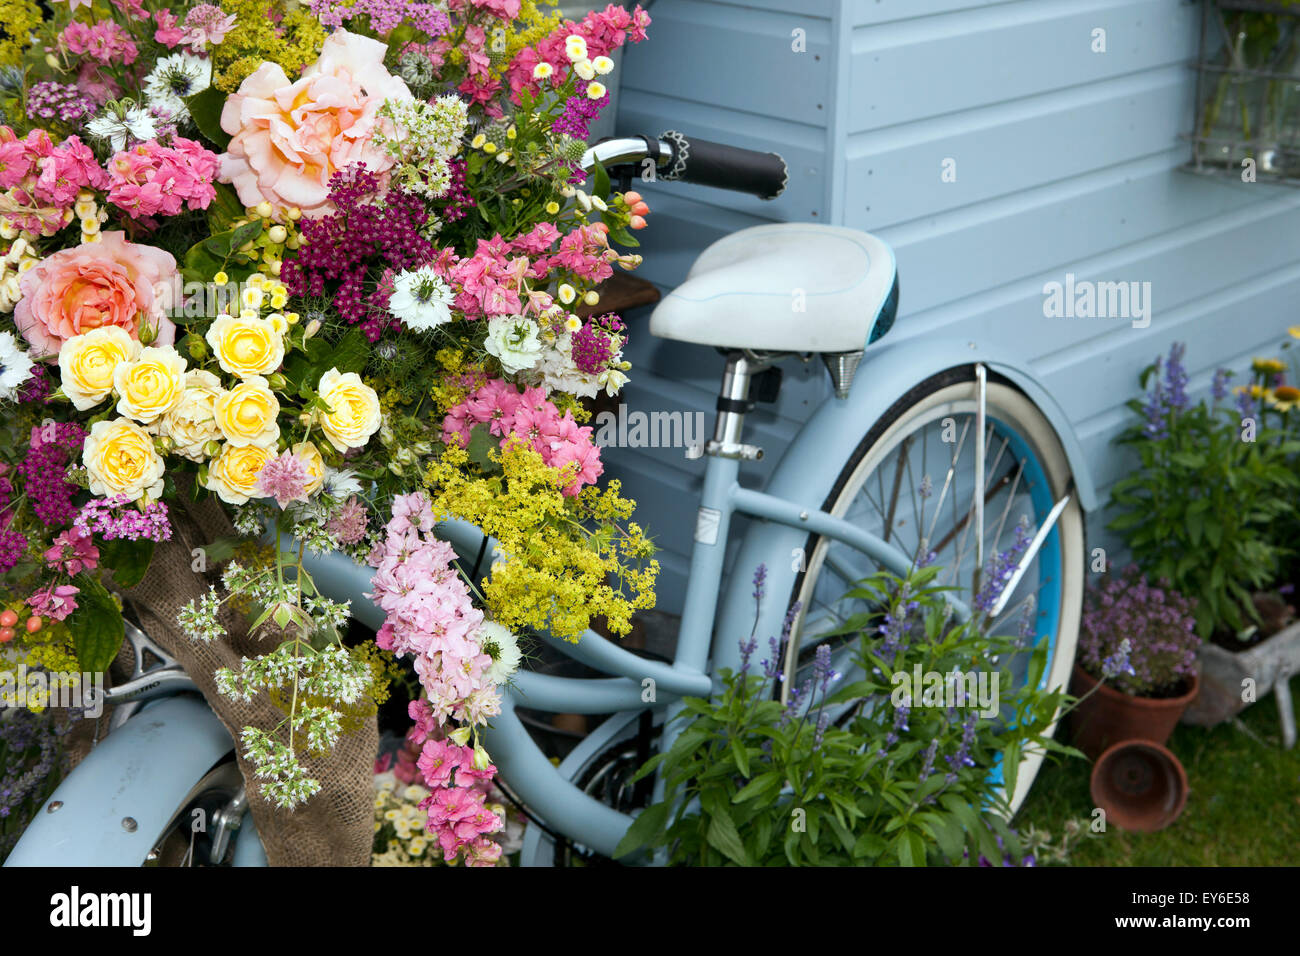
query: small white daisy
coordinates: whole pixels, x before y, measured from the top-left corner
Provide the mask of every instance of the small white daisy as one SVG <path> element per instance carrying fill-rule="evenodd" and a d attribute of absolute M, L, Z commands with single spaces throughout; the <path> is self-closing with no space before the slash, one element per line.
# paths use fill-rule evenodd
<path fill-rule="evenodd" d="M 389 311 L 409 328 L 418 331 L 428 331 L 449 321 L 455 297 L 452 291 L 442 279 L 428 266 L 411 271 L 403 271 L 396 276 L 393 282 L 394 290 L 389 302 Z"/>

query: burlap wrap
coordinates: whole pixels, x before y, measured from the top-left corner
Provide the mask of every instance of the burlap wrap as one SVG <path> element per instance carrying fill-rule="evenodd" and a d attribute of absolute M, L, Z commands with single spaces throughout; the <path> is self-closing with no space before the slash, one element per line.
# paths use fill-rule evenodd
<path fill-rule="evenodd" d="M 235 667 L 242 656 L 253 657 L 272 649 L 268 642 L 251 638 L 243 615 L 223 606 L 222 620 L 229 638 L 207 644 L 187 639 L 176 623 L 180 607 L 204 594 L 212 584 L 221 592 L 220 576 L 213 568 L 202 574 L 192 570 L 193 550 L 234 532 L 227 516 L 217 503 L 210 499 L 197 504 L 185 501 L 170 505 L 173 529 L 173 540 L 158 545 L 149 572 L 140 584 L 122 593 L 133 607 L 146 634 L 184 666 L 235 741 L 244 725 L 270 729 L 284 717 L 262 694 L 247 704 L 218 695 L 213 677 L 219 667 Z M 369 866 L 373 836 L 373 767 L 378 744 L 377 722 L 373 715 L 358 730 L 343 737 L 329 756 L 304 759 L 309 773 L 322 783 L 320 792 L 291 812 L 277 809 L 262 798 L 252 767 L 240 755 L 238 763 L 248 785 L 250 808 L 271 866 Z"/>

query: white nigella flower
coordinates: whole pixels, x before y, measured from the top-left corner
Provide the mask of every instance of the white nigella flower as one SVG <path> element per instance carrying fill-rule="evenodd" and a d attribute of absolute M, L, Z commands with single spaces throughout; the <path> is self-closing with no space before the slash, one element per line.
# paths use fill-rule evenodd
<path fill-rule="evenodd" d="M 159 59 L 154 69 L 145 79 L 143 89 L 150 105 L 166 110 L 174 119 L 179 120 L 188 116 L 188 110 L 183 98 L 194 95 L 208 88 L 211 82 L 211 62 L 205 58 L 186 53 L 175 53 Z"/>
<path fill-rule="evenodd" d="M 93 137 L 108 141 L 112 150 L 118 152 L 124 150 L 130 140 L 142 142 L 155 138 L 158 134 L 155 119 L 146 107 L 129 104 L 124 106 L 111 107 L 104 113 L 91 120 L 87 125 L 87 131 Z"/>
<path fill-rule="evenodd" d="M 336 469 L 326 465 L 325 474 L 322 487 L 322 493 L 336 500 L 342 501 L 354 494 L 359 494 L 362 489 L 361 483 L 356 476 L 355 470 L 350 468 Z"/>
<path fill-rule="evenodd" d="M 411 271 L 403 271 L 396 276 L 393 282 L 393 293 L 389 301 L 389 310 L 409 328 L 418 331 L 428 331 L 451 320 L 451 308 L 454 303 L 454 294 L 444 281 L 428 266 Z"/>
<path fill-rule="evenodd" d="M 19 346 L 13 335 L 8 332 L 0 332 L 0 400 L 11 400 L 16 397 L 17 390 L 29 377 L 34 364 L 27 354 Z"/>
<path fill-rule="evenodd" d="M 494 317 L 489 320 L 487 337 L 485 345 L 487 351 L 499 360 L 506 374 L 511 375 L 534 367 L 538 362 L 543 348 L 537 324 L 527 317 L 516 315 Z"/>
<path fill-rule="evenodd" d="M 512 631 L 499 623 L 486 621 L 481 627 L 477 635 L 479 643 L 485 653 L 492 658 L 492 663 L 485 671 L 486 679 L 496 685 L 504 684 L 519 667 L 522 657 L 517 638 Z"/>

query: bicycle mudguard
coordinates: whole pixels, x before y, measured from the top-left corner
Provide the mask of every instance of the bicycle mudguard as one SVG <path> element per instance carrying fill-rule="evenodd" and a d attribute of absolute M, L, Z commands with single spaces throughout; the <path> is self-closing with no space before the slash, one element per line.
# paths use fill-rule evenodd
<path fill-rule="evenodd" d="M 185 695 L 152 702 L 92 749 L 41 808 L 5 862 L 5 866 L 140 866 L 162 832 L 196 783 L 235 746 L 228 732 L 201 698 Z"/>
<path fill-rule="evenodd" d="M 1028 367 L 1001 347 L 994 349 L 963 340 L 938 341 L 916 337 L 893 345 L 882 343 L 867 350 L 847 399 L 829 399 L 798 432 L 763 491 L 811 510 L 821 510 L 835 482 L 869 428 L 882 418 L 895 402 L 917 384 L 948 369 L 981 363 L 1019 388 L 1040 409 L 1057 434 L 1073 474 L 1077 498 L 1084 513 L 1098 508 L 1097 495 L 1084 451 L 1069 418 Z M 780 635 L 787 608 L 783 600 L 793 589 L 809 531 L 766 521 L 752 521 L 732 564 L 733 573 L 722 589 L 717 620 L 721 629 L 731 622 L 743 621 L 747 630 L 755 614 L 751 574 L 760 563 L 767 565 L 767 594 L 783 596 L 763 603 L 756 630 L 757 635 Z M 735 640 L 715 641 L 714 668 L 740 666 Z"/>

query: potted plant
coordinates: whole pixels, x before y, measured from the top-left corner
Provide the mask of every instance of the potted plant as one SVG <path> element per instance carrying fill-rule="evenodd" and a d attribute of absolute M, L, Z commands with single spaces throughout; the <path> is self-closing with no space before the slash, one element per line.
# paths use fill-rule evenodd
<path fill-rule="evenodd" d="M 1081 623 L 1079 646 L 1071 692 L 1081 698 L 1072 715 L 1076 746 L 1094 759 L 1113 743 L 1136 738 L 1163 744 L 1198 691 L 1197 654 L 1201 641 L 1195 631 L 1194 601 L 1171 589 L 1164 580 L 1153 587 L 1133 564 L 1088 594 Z"/>
<path fill-rule="evenodd" d="M 1300 624 L 1295 623 L 1294 590 L 1300 579 L 1300 518 L 1290 503 L 1294 497 L 1283 499 L 1284 509 L 1263 527 L 1280 561 L 1265 589 L 1257 587 L 1250 595 L 1249 615 L 1237 626 L 1217 626 L 1201 654 L 1201 691 L 1183 719 L 1206 727 L 1230 718 L 1271 691 L 1276 692 L 1284 746 L 1290 748 L 1296 741 L 1296 723 L 1288 681 L 1291 674 L 1300 673 Z M 1300 417 L 1300 391 L 1287 380 L 1300 380 L 1300 372 L 1288 351 L 1294 339 L 1300 339 L 1300 327 L 1292 327 L 1280 350 L 1284 357 L 1257 357 L 1252 363 L 1252 382 L 1237 389 L 1236 410 L 1242 421 L 1258 421 L 1262 437 L 1272 444 L 1267 454 L 1280 457 L 1286 471 L 1294 474 L 1300 462 L 1300 444 L 1295 437 Z M 1221 370 L 1215 380 L 1225 378 Z"/>

